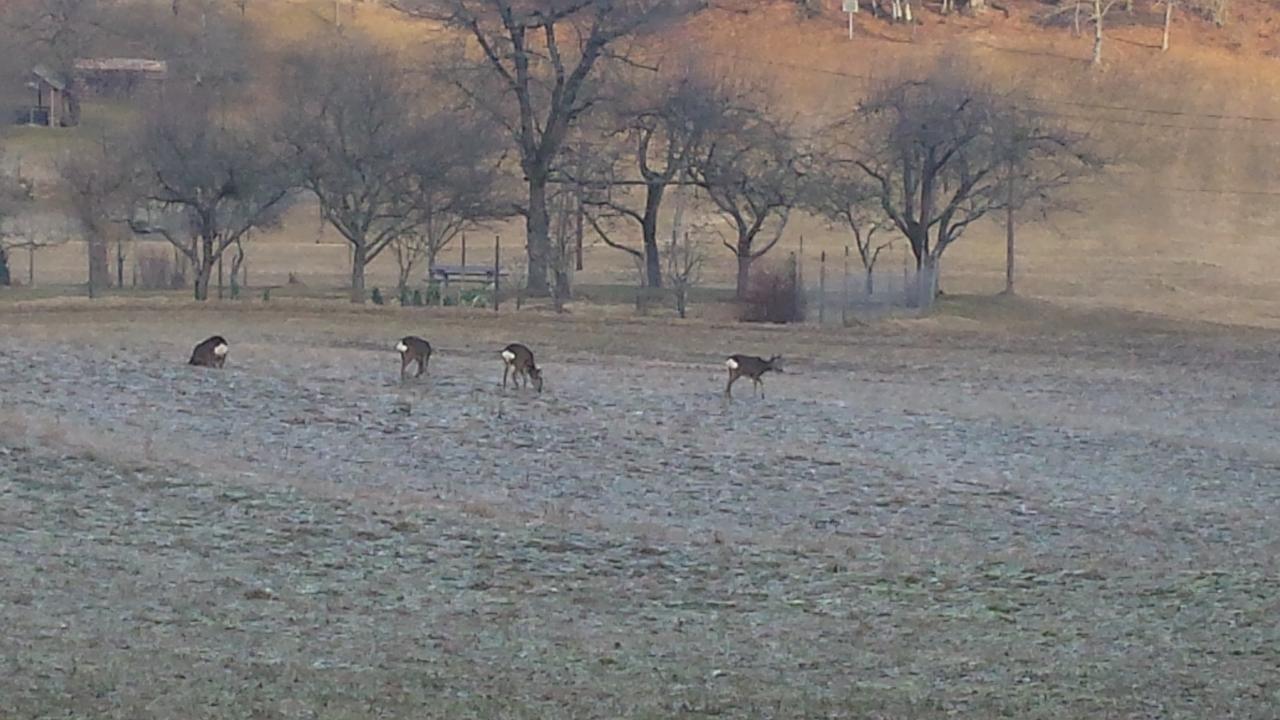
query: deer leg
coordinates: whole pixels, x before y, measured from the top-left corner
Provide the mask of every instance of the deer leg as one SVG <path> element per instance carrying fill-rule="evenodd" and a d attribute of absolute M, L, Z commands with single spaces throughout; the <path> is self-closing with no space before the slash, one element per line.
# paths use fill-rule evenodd
<path fill-rule="evenodd" d="M 420 377 L 425 373 L 426 367 L 427 362 L 425 358 L 419 358 L 417 371 L 415 377 Z"/>
<path fill-rule="evenodd" d="M 762 380 L 759 378 L 753 378 L 754 384 L 754 389 L 758 390 L 759 394 L 762 399 L 764 398 L 764 393 Z"/>
<path fill-rule="evenodd" d="M 505 389 L 507 386 L 507 381 L 511 368 L 510 364 L 504 364 L 504 372 L 503 383 L 502 387 Z"/>
<path fill-rule="evenodd" d="M 727 385 L 725 391 L 725 397 L 731 398 L 731 390 L 732 386 L 739 376 L 738 374 L 731 371 L 729 377 Z"/>
<path fill-rule="evenodd" d="M 402 355 L 402 363 L 401 367 L 400 376 L 401 382 L 405 382 L 404 381 L 406 377 L 406 372 L 409 362 L 406 356 Z"/>

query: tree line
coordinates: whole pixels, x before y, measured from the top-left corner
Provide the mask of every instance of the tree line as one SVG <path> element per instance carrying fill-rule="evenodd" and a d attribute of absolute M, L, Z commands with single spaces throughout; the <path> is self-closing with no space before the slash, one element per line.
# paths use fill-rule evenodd
<path fill-rule="evenodd" d="M 942 254 L 980 219 L 1003 214 L 1012 239 L 1014 216 L 1069 207 L 1063 189 L 1102 167 L 1086 138 L 986 86 L 960 62 L 947 58 L 922 77 L 892 79 L 822 120 L 788 113 L 765 86 L 717 68 L 693 51 L 662 58 L 644 50 L 648 42 L 707 9 L 697 0 L 405 0 L 397 11 L 450 26 L 465 43 L 434 47 L 424 60 L 385 50 L 349 31 L 286 50 L 266 71 L 249 72 L 241 42 L 243 14 L 206 1 L 199 24 L 212 37 L 189 65 L 178 69 L 135 123 L 59 164 L 59 175 L 90 244 L 90 286 L 107 283 L 107 238 L 114 229 L 166 238 L 195 269 L 194 295 L 205 300 L 216 262 L 255 228 L 272 226 L 289 204 L 307 195 L 352 250 L 351 300 L 364 301 L 364 267 L 386 251 L 397 257 L 402 285 L 468 227 L 519 217 L 526 231 L 526 293 L 564 298 L 570 292 L 568 235 L 587 231 L 635 262 L 641 284 L 654 288 L 688 285 L 711 235 L 735 258 L 739 298 L 745 293 L 753 265 L 778 245 L 794 212 L 810 213 L 849 233 L 869 276 L 888 236 L 907 244 L 925 281 L 921 298 L 932 299 Z M 679 226 L 695 212 L 719 221 L 692 234 Z"/>

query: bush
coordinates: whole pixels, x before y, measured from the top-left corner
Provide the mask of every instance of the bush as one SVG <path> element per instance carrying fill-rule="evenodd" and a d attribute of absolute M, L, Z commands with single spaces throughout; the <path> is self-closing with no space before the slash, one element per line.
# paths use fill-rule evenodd
<path fill-rule="evenodd" d="M 9 286 L 12 284 L 7 251 L 4 247 L 0 247 L 0 286 Z"/>
<path fill-rule="evenodd" d="M 381 306 L 385 304 L 385 300 L 379 288 L 375 287 L 372 290 L 370 298 L 373 304 Z"/>
<path fill-rule="evenodd" d="M 176 267 L 171 255 L 164 253 L 150 253 L 138 255 L 138 283 L 144 289 L 152 290 L 173 289 L 180 289 L 186 286 L 185 275 Z"/>
<path fill-rule="evenodd" d="M 747 322 L 791 323 L 803 321 L 805 313 L 803 294 L 797 283 L 794 261 L 790 260 L 780 266 L 762 267 L 755 270 L 750 277 L 747 290 L 740 309 L 740 320 Z"/>
<path fill-rule="evenodd" d="M 487 289 L 472 288 L 463 291 L 459 297 L 459 304 L 464 306 L 473 307 L 490 307 L 490 293 Z"/>
<path fill-rule="evenodd" d="M 412 305 L 415 307 L 422 307 L 424 304 L 423 295 L 420 289 L 414 289 L 412 296 Z"/>

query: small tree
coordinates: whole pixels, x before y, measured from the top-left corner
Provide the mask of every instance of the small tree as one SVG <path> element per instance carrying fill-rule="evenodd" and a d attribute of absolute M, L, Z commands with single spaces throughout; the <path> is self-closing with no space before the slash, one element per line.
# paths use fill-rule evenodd
<path fill-rule="evenodd" d="M 118 142 L 104 137 L 91 149 L 65 158 L 59 165 L 59 173 L 68 192 L 71 209 L 85 232 L 88 251 L 88 291 L 91 298 L 110 284 L 109 248 L 113 237 L 119 249 L 121 224 L 128 222 L 129 206 L 134 189 L 136 168 L 133 163 L 121 162 L 113 156 L 110 148 Z"/>
<path fill-rule="evenodd" d="M 0 227 L 0 246 L 5 247 L 6 265 L 9 252 L 16 250 L 26 250 L 28 260 L 28 270 L 27 283 L 30 288 L 36 285 L 36 253 L 45 248 L 65 243 L 73 236 L 74 230 L 67 218 L 58 212 L 36 212 L 28 210 L 25 214 L 9 216 Z"/>
<path fill-rule="evenodd" d="M 130 223 L 135 232 L 161 234 L 191 262 L 195 269 L 194 298 L 206 301 L 212 272 L 223 252 L 253 228 L 278 222 L 278 213 L 295 183 L 283 151 L 264 130 L 250 122 L 226 117 L 202 94 L 171 97 L 162 107 L 150 110 L 131 151 L 139 165 L 138 204 Z"/>
<path fill-rule="evenodd" d="M 12 227 L 17 218 L 28 209 L 34 200 L 34 185 L 31 180 L 22 176 L 20 172 L 12 174 L 6 173 L 0 174 L 0 286 L 10 286 L 12 281 L 8 243 L 3 242 L 6 229 Z"/>
<path fill-rule="evenodd" d="M 613 94 L 619 99 L 610 105 L 603 127 L 604 144 L 611 144 L 613 152 L 589 151 L 608 160 L 588 165 L 583 183 L 590 191 L 583 195 L 584 205 L 591 210 L 590 223 L 607 246 L 629 253 L 644 269 L 642 276 L 648 288 L 663 287 L 659 242 L 659 219 L 665 195 L 678 178 L 684 178 L 695 156 L 710 135 L 734 132 L 732 118 L 746 99 L 744 93 L 697 70 L 686 67 L 673 78 L 647 79 L 623 85 Z M 616 241 L 608 230 L 608 220 L 615 218 L 631 222 L 641 230 L 641 249 L 636 249 Z M 643 189 L 642 196 L 636 197 L 629 190 L 637 186 Z M 608 143 L 618 137 L 622 142 Z"/>
<path fill-rule="evenodd" d="M 417 223 L 410 204 L 408 178 L 412 165 L 406 158 L 413 150 L 415 128 L 413 116 L 414 94 L 405 70 L 389 55 L 366 45 L 352 44 L 328 51 L 313 50 L 292 59 L 283 84 L 287 105 L 295 109 L 295 120 L 285 126 L 284 135 L 294 154 L 303 185 L 317 198 L 322 216 L 352 246 L 350 301 L 356 304 L 365 302 L 365 266 Z"/>
<path fill-rule="evenodd" d="M 800 205 L 832 226 L 843 228 L 853 235 L 857 251 L 864 270 L 864 292 L 869 298 L 874 292 L 874 268 L 881 253 L 892 245 L 892 241 L 876 243 L 875 234 L 886 225 L 887 221 L 881 209 L 879 194 L 860 167 L 842 156 L 842 145 L 845 141 L 838 128 L 821 134 L 820 139 L 826 146 L 817 151 L 814 161 L 805 172 Z"/>
<path fill-rule="evenodd" d="M 690 176 L 705 193 L 734 233 L 734 242 L 722 241 L 737 258 L 737 298 L 743 300 L 748 287 L 751 264 L 775 247 L 780 240 L 798 195 L 800 175 L 797 168 L 798 154 L 788 133 L 779 123 L 759 113 L 749 113 L 739 117 L 741 124 L 735 133 L 710 138 L 690 166 Z"/>
<path fill-rule="evenodd" d="M 1011 104 L 946 67 L 922 81 L 900 82 L 881 89 L 841 126 L 846 138 L 843 161 L 854 163 L 870 177 L 883 213 L 909 242 L 918 269 L 920 303 L 927 305 L 936 297 L 939 262 L 946 249 L 963 235 L 970 225 L 1010 204 L 1010 182 L 1020 186 L 1013 196 L 1052 196 L 1081 175 L 1100 166 L 1098 159 L 1084 150 L 1084 137 L 1048 123 L 1047 119 L 1016 110 Z"/>

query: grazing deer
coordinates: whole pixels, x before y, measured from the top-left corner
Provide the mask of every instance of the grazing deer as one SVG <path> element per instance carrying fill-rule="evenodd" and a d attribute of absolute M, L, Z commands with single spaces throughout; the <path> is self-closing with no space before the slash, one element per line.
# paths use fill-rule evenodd
<path fill-rule="evenodd" d="M 729 373 L 728 382 L 725 391 L 725 397 L 731 397 L 731 388 L 739 377 L 749 377 L 753 382 L 753 389 L 758 388 L 763 399 L 764 395 L 762 375 L 768 371 L 783 372 L 781 356 L 776 355 L 767 360 L 754 356 L 735 354 L 727 359 L 725 363 Z"/>
<path fill-rule="evenodd" d="M 417 363 L 417 370 L 414 377 L 421 377 L 427 367 L 432 352 L 432 348 L 429 342 L 419 337 L 413 336 L 406 336 L 397 343 L 396 350 L 400 353 L 402 362 L 400 374 L 402 383 L 405 379 L 408 367 L 415 362 Z"/>
<path fill-rule="evenodd" d="M 501 353 L 504 363 L 504 369 L 503 388 L 507 387 L 508 374 L 512 376 L 513 383 L 518 388 L 521 375 L 525 378 L 524 387 L 528 388 L 528 383 L 531 378 L 536 392 L 541 393 L 543 385 L 541 370 L 536 366 L 533 354 L 525 345 L 514 343 L 505 347 Z"/>
<path fill-rule="evenodd" d="M 221 336 L 215 335 L 201 342 L 195 346 L 189 361 L 189 365 L 216 368 L 223 368 L 229 348 L 227 341 Z"/>

